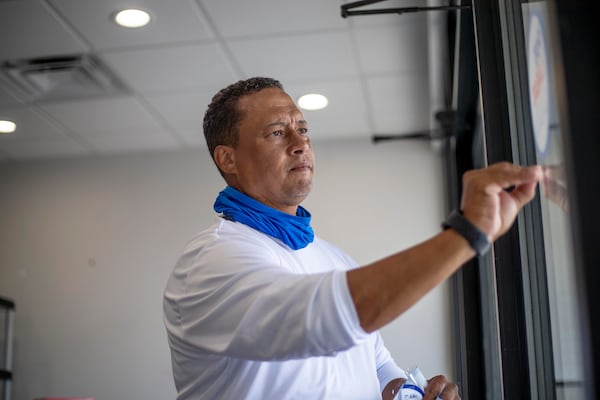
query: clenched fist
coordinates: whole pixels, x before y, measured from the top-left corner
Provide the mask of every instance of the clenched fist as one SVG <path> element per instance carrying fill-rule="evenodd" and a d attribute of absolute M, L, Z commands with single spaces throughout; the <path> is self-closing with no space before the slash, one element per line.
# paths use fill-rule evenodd
<path fill-rule="evenodd" d="M 520 209 L 534 197 L 537 183 L 543 178 L 542 168 L 538 166 L 523 167 L 506 162 L 501 162 L 482 169 L 468 171 L 463 176 L 463 190 L 461 202 L 461 209 L 465 217 L 487 235 L 489 241 L 492 242 L 507 231 L 513 223 Z"/>

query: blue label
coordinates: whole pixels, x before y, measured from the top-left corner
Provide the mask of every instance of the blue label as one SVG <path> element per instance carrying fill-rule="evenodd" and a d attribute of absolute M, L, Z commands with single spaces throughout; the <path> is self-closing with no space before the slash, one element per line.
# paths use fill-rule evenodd
<path fill-rule="evenodd" d="M 404 384 L 401 388 L 399 393 L 398 400 L 420 400 L 423 398 L 424 394 L 423 390 L 419 387 L 415 385 L 409 384 Z"/>

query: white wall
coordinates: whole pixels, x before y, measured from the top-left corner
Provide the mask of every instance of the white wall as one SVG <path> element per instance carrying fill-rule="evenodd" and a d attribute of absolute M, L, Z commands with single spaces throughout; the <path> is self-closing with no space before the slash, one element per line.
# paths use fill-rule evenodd
<path fill-rule="evenodd" d="M 16 300 L 16 316 L 13 400 L 29 400 L 42 396 L 91 395 L 100 400 L 127 399 L 169 399 L 175 396 L 171 375 L 169 354 L 161 314 L 161 297 L 167 277 L 185 242 L 212 219 L 212 203 L 216 194 L 224 185 L 205 150 L 188 152 L 0 164 L 0 294 Z M 411 142 L 378 144 L 355 142 L 317 143 L 317 174 L 313 193 L 304 204 L 313 214 L 313 226 L 318 234 L 344 248 L 362 264 L 418 242 L 437 231 L 442 218 L 443 192 L 441 162 L 427 143 Z M 428 375 L 443 373 L 453 376 L 447 285 L 443 285 L 383 331 L 386 343 L 401 366 L 408 368 L 416 364 Z"/>

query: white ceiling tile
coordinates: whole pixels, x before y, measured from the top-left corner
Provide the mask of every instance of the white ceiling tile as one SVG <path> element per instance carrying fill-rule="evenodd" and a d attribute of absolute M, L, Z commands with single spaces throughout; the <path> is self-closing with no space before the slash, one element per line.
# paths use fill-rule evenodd
<path fill-rule="evenodd" d="M 314 79 L 356 77 L 358 74 L 353 49 L 349 35 L 341 32 L 310 34 L 299 36 L 292 36 L 230 41 L 229 46 L 246 76 L 271 76 L 284 81 Z"/>
<path fill-rule="evenodd" d="M 132 89 L 145 94 L 164 91 L 185 90 L 190 90 L 218 85 L 222 82 L 223 86 L 238 78 L 224 55 L 216 44 L 201 44 L 197 45 L 177 46 L 158 49 L 143 49 L 128 51 L 103 53 L 102 57 L 105 61 Z"/>
<path fill-rule="evenodd" d="M 62 102 L 41 105 L 41 108 L 71 131 L 85 137 L 94 137 L 98 132 L 117 131 L 125 133 L 130 130 L 156 129 L 158 125 L 151 115 L 134 98 L 125 97 L 121 98 L 108 98 Z"/>
<path fill-rule="evenodd" d="M 9 143 L 2 140 L 0 136 L 0 150 L 7 158 L 16 159 L 31 159 L 72 156 L 81 156 L 88 155 L 91 153 L 75 141 L 69 138 L 55 138 L 51 140 L 45 139 L 13 141 Z"/>
<path fill-rule="evenodd" d="M 81 136 L 96 152 L 105 153 L 179 148 L 181 144 L 165 128 L 160 126 L 153 116 L 136 99 L 128 97 L 124 98 L 98 99 L 75 102 L 66 102 L 46 105 L 42 107 L 47 113 L 70 129 L 72 133 Z"/>
<path fill-rule="evenodd" d="M 202 0 L 201 3 L 214 23 L 219 32 L 225 37 L 244 37 L 258 35 L 276 35 L 293 32 L 307 32 L 317 30 L 343 29 L 349 25 L 340 15 L 340 9 L 337 1 L 310 0 L 299 1 L 293 0 L 256 0 L 250 1 L 228 0 Z"/>
<path fill-rule="evenodd" d="M 374 133 L 381 134 L 394 134 L 407 133 L 429 129 L 432 113 L 430 109 L 429 92 L 425 71 L 418 80 L 414 75 L 396 75 L 368 78 L 367 83 L 371 102 L 369 106 L 373 115 Z"/>
<path fill-rule="evenodd" d="M 427 28 L 425 24 L 419 25 L 386 25 L 357 29 L 353 31 L 363 72 L 369 74 L 378 74 L 394 72 L 421 71 L 427 69 L 428 53 L 427 46 L 423 46 L 424 40 L 427 36 Z"/>
<path fill-rule="evenodd" d="M 17 105 L 20 103 L 19 102 L 15 96 L 11 93 L 1 86 L 0 87 L 0 107 L 7 106 L 12 106 Z M 4 83 L 0 79 L 0 84 Z"/>
<path fill-rule="evenodd" d="M 179 131 L 195 131 L 202 136 L 202 126 L 204 114 L 213 96 L 221 87 L 214 87 L 213 89 L 194 92 L 182 92 L 149 96 L 145 97 L 147 101 L 156 111 L 160 115 L 166 120 L 169 125 Z"/>
<path fill-rule="evenodd" d="M 86 51 L 85 45 L 69 32 L 65 27 L 49 10 L 42 1 L 0 1 L 0 47 L 1 51 L 0 56 L 1 60 L 29 58 L 78 53 Z"/>
<path fill-rule="evenodd" d="M 148 45 L 188 42 L 209 39 L 213 36 L 198 7 L 192 0 L 165 1 L 161 0 L 140 0 L 133 2 L 124 2 L 120 0 L 50 0 L 56 8 L 83 37 L 97 49 L 104 49 Z M 125 28 L 117 25 L 111 18 L 114 13 L 122 9 L 133 7 L 141 8 L 149 12 L 151 16 L 151 21 L 147 26 L 137 29 Z"/>
<path fill-rule="evenodd" d="M 329 102 L 325 109 L 316 111 L 302 110 L 309 125 L 309 135 L 313 141 L 326 140 L 345 137 L 364 137 L 370 135 L 366 104 L 359 80 L 341 80 L 339 81 L 322 81 L 303 84 L 283 84 L 287 92 L 296 101 L 301 95 L 309 93 L 319 93 L 327 97 Z"/>
<path fill-rule="evenodd" d="M 165 135 L 163 131 L 157 128 L 152 129 L 133 129 L 126 131 L 105 131 L 99 132 L 94 135 L 85 138 L 97 152 L 103 153 L 118 153 L 148 151 L 159 150 L 170 150 L 180 148 L 179 144 L 169 136 Z"/>

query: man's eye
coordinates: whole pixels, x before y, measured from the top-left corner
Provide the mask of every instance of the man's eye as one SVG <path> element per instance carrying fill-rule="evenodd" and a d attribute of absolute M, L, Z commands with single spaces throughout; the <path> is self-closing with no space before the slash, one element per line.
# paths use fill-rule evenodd
<path fill-rule="evenodd" d="M 308 128 L 300 128 L 299 131 L 302 134 L 307 134 L 308 132 Z"/>
<path fill-rule="evenodd" d="M 284 134 L 283 130 L 279 130 L 272 132 L 272 136 L 282 136 Z"/>

